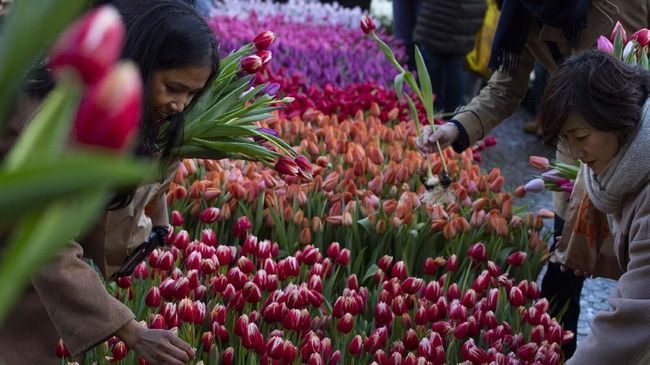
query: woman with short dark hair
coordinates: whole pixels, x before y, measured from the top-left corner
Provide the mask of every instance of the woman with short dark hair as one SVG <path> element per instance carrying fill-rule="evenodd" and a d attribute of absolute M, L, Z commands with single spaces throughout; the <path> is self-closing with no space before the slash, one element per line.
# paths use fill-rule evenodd
<path fill-rule="evenodd" d="M 650 364 L 650 225 L 650 98 L 650 73 L 638 66 L 631 66 L 602 51 L 591 50 L 567 60 L 552 74 L 542 101 L 540 119 L 545 141 L 555 146 L 565 146 L 574 158 L 582 160 L 586 190 L 593 205 L 607 215 L 614 238 L 614 248 L 623 273 L 609 301 L 613 311 L 599 312 L 593 320 L 590 334 L 567 364 Z"/>

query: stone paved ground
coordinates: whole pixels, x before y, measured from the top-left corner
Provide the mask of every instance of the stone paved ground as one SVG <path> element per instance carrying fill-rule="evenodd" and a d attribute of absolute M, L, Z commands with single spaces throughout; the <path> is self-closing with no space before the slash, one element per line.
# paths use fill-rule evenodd
<path fill-rule="evenodd" d="M 498 144 L 482 153 L 482 167 L 489 170 L 494 167 L 500 167 L 508 185 L 513 188 L 526 182 L 537 172 L 528 163 L 528 155 L 538 155 L 553 158 L 555 154 L 553 150 L 542 145 L 541 140 L 534 136 L 524 133 L 522 129 L 523 123 L 531 117 L 527 112 L 521 110 L 513 116 L 502 123 L 490 133 L 498 138 Z M 617 282 L 612 280 L 600 278 L 596 279 L 586 279 L 581 298 L 581 310 L 578 331 L 578 341 L 582 340 L 588 335 L 592 318 L 598 311 L 610 309 L 606 300 Z M 542 194 L 528 194 L 522 201 L 532 212 L 542 208 L 552 209 L 551 192 L 546 192 Z M 545 222 L 548 229 L 552 229 L 552 221 Z"/>

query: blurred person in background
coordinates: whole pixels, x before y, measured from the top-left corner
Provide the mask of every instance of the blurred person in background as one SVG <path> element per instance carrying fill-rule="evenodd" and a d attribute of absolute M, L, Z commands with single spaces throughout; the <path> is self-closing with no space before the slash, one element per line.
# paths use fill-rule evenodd
<path fill-rule="evenodd" d="M 393 30 L 394 36 L 402 41 L 406 48 L 406 53 L 408 58 L 407 63 L 410 70 L 415 70 L 414 49 L 413 34 L 418 13 L 421 6 L 422 0 L 392 0 L 393 20 Z"/>
<path fill-rule="evenodd" d="M 413 40 L 418 46 L 422 54 L 431 78 L 432 88 L 435 95 L 435 110 L 451 113 L 464 103 L 465 84 L 467 80 L 467 72 L 465 68 L 465 58 L 475 45 L 476 36 L 483 22 L 487 4 L 485 0 L 429 0 L 422 3 L 418 13 L 413 35 Z"/>

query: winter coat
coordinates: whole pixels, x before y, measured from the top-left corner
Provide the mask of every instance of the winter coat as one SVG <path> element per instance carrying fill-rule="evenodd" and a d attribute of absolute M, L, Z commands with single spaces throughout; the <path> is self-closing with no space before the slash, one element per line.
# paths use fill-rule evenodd
<path fill-rule="evenodd" d="M 60 360 L 55 355 L 56 344 L 61 337 L 75 360 L 84 352 L 104 341 L 132 319 L 134 315 L 129 308 L 108 293 L 100 276 L 107 278 L 117 269 L 131 250 L 147 238 L 153 225 L 168 226 L 168 219 L 165 195 L 173 174 L 162 183 L 145 184 L 137 189 L 133 201 L 127 206 L 121 209 L 103 212 L 86 236 L 68 244 L 37 274 L 32 277 L 24 292 L 0 327 L 0 363 L 11 364 L 60 364 Z M 12 144 L 37 104 L 28 102 L 23 104 L 15 113 L 4 141 L 0 141 L 0 157 Z M 91 258 L 98 266 L 100 274 L 83 259 Z M 0 233 L 0 248 L 3 239 Z"/>
<path fill-rule="evenodd" d="M 428 0 L 422 2 L 418 14 L 413 36 L 414 42 L 426 48 L 427 52 L 454 54 L 466 54 L 473 48 L 476 36 L 483 22 L 487 4 L 485 0 Z"/>

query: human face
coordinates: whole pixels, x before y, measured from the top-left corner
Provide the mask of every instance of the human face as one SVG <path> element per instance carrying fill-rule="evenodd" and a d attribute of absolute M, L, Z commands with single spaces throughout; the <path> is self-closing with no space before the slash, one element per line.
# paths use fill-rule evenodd
<path fill-rule="evenodd" d="M 188 106 L 195 96 L 205 85 L 210 75 L 211 71 L 210 67 L 206 66 L 191 66 L 187 67 L 159 70 L 154 72 L 151 79 L 151 85 L 148 97 L 148 104 L 156 120 L 161 123 L 168 119 L 170 115 L 181 112 Z"/>
<path fill-rule="evenodd" d="M 580 160 L 589 166 L 596 175 L 602 173 L 607 167 L 609 163 L 619 150 L 619 144 L 617 136 L 611 132 L 604 132 L 596 129 L 591 126 L 582 119 L 576 116 L 570 116 L 561 133 L 562 138 L 564 139 L 570 150 L 572 157 Z"/>

